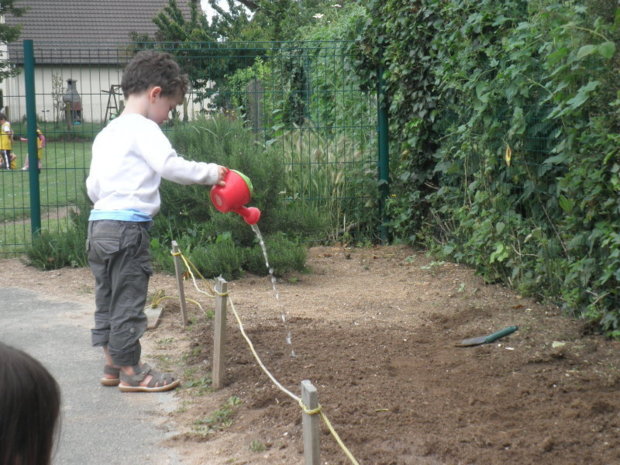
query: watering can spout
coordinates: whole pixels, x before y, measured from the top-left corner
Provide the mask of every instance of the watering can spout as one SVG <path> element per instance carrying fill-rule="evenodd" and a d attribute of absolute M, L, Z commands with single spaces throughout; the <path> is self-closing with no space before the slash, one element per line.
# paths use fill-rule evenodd
<path fill-rule="evenodd" d="M 225 186 L 221 186 L 217 185 L 212 188 L 210 196 L 213 204 L 218 211 L 225 213 L 231 211 L 241 215 L 248 224 L 253 225 L 257 223 L 260 217 L 261 213 L 259 209 L 255 207 L 245 207 L 246 204 L 250 202 L 253 188 L 250 179 L 246 176 L 239 172 L 234 170 L 229 170 L 224 177 Z"/>
<path fill-rule="evenodd" d="M 255 225 L 259 221 L 261 213 L 259 209 L 255 207 L 248 207 L 243 206 L 230 210 L 242 216 L 245 222 L 250 225 Z"/>

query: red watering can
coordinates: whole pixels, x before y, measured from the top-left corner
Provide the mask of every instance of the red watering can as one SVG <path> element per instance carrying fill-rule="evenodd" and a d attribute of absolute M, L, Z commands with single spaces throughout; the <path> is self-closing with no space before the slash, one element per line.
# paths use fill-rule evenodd
<path fill-rule="evenodd" d="M 253 225 L 257 223 L 260 217 L 261 213 L 259 209 L 254 207 L 245 207 L 245 204 L 250 202 L 253 189 L 252 183 L 248 177 L 238 171 L 232 170 L 228 170 L 224 178 L 226 185 L 224 186 L 215 185 L 211 190 L 210 197 L 213 204 L 218 211 L 225 213 L 232 211 L 242 216 L 246 223 Z"/>

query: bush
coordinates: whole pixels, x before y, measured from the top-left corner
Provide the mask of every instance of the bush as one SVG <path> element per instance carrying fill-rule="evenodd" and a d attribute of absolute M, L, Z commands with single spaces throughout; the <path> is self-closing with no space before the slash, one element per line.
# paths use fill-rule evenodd
<path fill-rule="evenodd" d="M 80 209 L 77 213 L 70 211 L 70 226 L 67 231 L 52 233 L 44 231 L 40 234 L 35 236 L 30 246 L 26 248 L 26 256 L 28 264 L 42 270 L 47 270 L 56 269 L 64 267 L 83 267 L 88 265 L 88 260 L 86 250 L 87 226 L 88 210 L 84 209 Z"/>
<path fill-rule="evenodd" d="M 186 125 L 176 126 L 170 137 L 177 150 L 189 159 L 215 163 L 239 170 L 251 179 L 254 189 L 251 205 L 261 209 L 261 218 L 258 225 L 263 236 L 267 239 L 274 235 L 294 239 L 324 235 L 329 212 L 322 213 L 317 208 L 302 202 L 291 205 L 283 195 L 284 187 L 284 162 L 282 158 L 259 142 L 252 132 L 243 127 L 243 123 L 222 116 L 211 119 L 202 119 Z M 256 235 L 238 214 L 218 212 L 212 205 L 209 198 L 209 188 L 202 186 L 181 186 L 164 180 L 161 187 L 162 207 L 160 214 L 155 217 L 154 227 L 151 231 L 154 264 L 161 270 L 171 270 L 168 244 L 175 240 L 186 255 L 198 259 L 196 265 L 202 274 L 212 276 L 220 274 L 237 277 L 244 270 L 248 270 L 248 263 L 245 259 L 248 251 L 256 246 Z M 278 259 L 280 270 L 302 270 L 305 264 L 299 262 L 299 254 L 289 254 L 292 262 L 288 264 Z M 253 264 L 252 271 L 262 275 L 268 272 Z M 206 253 L 214 254 L 213 258 L 207 258 Z"/>
<path fill-rule="evenodd" d="M 189 254 L 189 259 L 205 278 L 210 278 L 220 276 L 229 281 L 238 278 L 242 272 L 243 257 L 244 253 L 242 249 L 236 246 L 230 236 L 227 236 L 212 244 L 205 246 L 199 246 L 192 249 Z"/>
<path fill-rule="evenodd" d="M 304 271 L 307 254 L 304 246 L 287 238 L 284 234 L 278 233 L 265 240 L 268 263 L 275 276 L 282 276 L 292 271 Z M 246 252 L 245 263 L 245 269 L 248 271 L 258 275 L 265 275 L 269 272 L 262 248 L 259 243 Z"/>
<path fill-rule="evenodd" d="M 563 304 L 568 313 L 593 320 L 607 334 L 620 338 L 620 240 L 620 208 L 617 201 L 620 167 L 617 135 L 620 130 L 620 89 L 617 77 L 620 70 L 620 10 L 601 0 L 585 0 L 568 2 L 511 0 L 420 0 L 371 0 L 368 4 L 371 19 L 358 42 L 358 68 L 369 89 L 376 84 L 374 70 L 383 65 L 387 103 L 390 113 L 393 158 L 390 211 L 392 231 L 396 238 L 428 246 L 441 256 L 472 265 L 489 281 L 501 281 L 533 296 Z"/>

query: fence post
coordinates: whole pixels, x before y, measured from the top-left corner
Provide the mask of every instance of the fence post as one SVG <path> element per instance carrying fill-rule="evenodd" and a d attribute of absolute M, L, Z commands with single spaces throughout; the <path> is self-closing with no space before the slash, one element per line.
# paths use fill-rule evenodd
<path fill-rule="evenodd" d="M 302 426 L 304 446 L 304 465 L 320 465 L 320 443 L 319 418 L 318 414 L 309 414 L 304 412 L 302 415 Z M 308 379 L 301 382 L 302 402 L 305 407 L 310 410 L 319 408 L 318 397 L 318 393 L 316 389 Z"/>
<path fill-rule="evenodd" d="M 172 250 L 173 256 L 178 289 L 179 293 L 181 314 L 182 316 L 182 323 L 184 327 L 187 326 L 188 322 L 186 307 L 186 301 L 184 292 L 184 288 L 181 263 L 178 255 L 179 249 L 177 242 L 173 240 L 172 243 Z"/>
<path fill-rule="evenodd" d="M 221 277 L 217 277 L 215 288 L 217 292 L 215 310 L 214 337 L 212 380 L 212 384 L 215 389 L 220 389 L 224 386 L 225 370 L 225 337 L 226 321 L 227 293 L 227 282 Z"/>
<path fill-rule="evenodd" d="M 381 222 L 380 229 L 380 237 L 382 242 L 387 244 L 388 238 L 388 232 L 386 224 L 387 219 L 386 212 L 386 203 L 389 193 L 389 125 L 387 105 L 387 96 L 384 90 L 384 69 L 381 64 L 377 71 L 377 94 L 378 116 L 378 167 L 379 189 L 379 217 Z"/>
<path fill-rule="evenodd" d="M 37 127 L 35 86 L 35 64 L 33 42 L 30 38 L 23 41 L 24 59 L 24 72 L 26 99 L 26 112 L 27 128 L 29 172 L 31 223 L 31 233 L 33 238 L 39 234 L 41 230 L 41 217 L 40 200 L 39 177 L 37 150 L 37 135 L 36 131 Z"/>

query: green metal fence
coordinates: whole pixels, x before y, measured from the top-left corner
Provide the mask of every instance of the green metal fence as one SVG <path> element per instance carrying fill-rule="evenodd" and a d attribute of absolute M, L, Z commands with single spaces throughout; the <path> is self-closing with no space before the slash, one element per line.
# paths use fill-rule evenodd
<path fill-rule="evenodd" d="M 220 114 L 243 119 L 248 130 L 272 149 L 279 151 L 287 165 L 287 185 L 291 201 L 313 201 L 328 204 L 334 216 L 333 221 L 343 231 L 368 219 L 369 213 L 380 218 L 382 203 L 377 188 L 377 156 L 381 152 L 380 176 L 387 181 L 387 143 L 378 144 L 379 124 L 383 124 L 383 136 L 387 135 L 387 122 L 378 110 L 376 93 L 361 92 L 352 72 L 347 42 L 217 43 L 176 44 L 172 43 L 127 44 L 111 48 L 96 44 L 33 43 L 9 45 L 9 61 L 16 75 L 1 82 L 2 106 L 12 124 L 15 170 L 0 170 L 0 255 L 21 253 L 39 231 L 61 231 L 72 227 L 70 212 L 89 207 L 83 184 L 88 172 L 92 140 L 101 128 L 123 109 L 123 98 L 120 87 L 123 67 L 138 48 L 158 48 L 174 54 L 193 84 L 186 102 L 174 117 L 179 123 Z M 31 161 L 29 170 L 22 169 L 28 159 L 36 161 L 36 127 L 47 137 L 40 171 Z"/>

